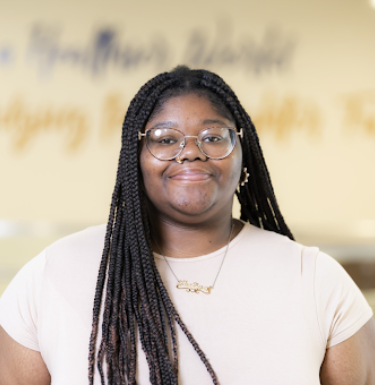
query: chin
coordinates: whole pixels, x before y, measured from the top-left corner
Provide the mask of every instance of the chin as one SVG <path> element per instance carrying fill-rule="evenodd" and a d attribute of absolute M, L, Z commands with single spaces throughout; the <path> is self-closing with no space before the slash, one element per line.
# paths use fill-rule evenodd
<path fill-rule="evenodd" d="M 197 218 L 197 219 L 201 216 L 205 214 L 209 211 L 211 207 L 205 208 L 196 208 L 192 209 L 188 208 L 176 208 L 175 210 L 185 218 Z"/>
<path fill-rule="evenodd" d="M 182 197 L 176 201 L 170 203 L 172 207 L 176 212 L 185 216 L 191 217 L 195 217 L 206 213 L 216 204 L 206 195 L 202 195 L 204 196 L 198 197 L 201 199 L 189 199 Z"/>

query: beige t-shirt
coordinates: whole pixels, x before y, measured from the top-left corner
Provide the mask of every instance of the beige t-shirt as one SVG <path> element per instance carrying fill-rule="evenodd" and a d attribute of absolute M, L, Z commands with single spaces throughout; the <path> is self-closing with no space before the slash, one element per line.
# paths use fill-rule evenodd
<path fill-rule="evenodd" d="M 283 236 L 245 224 L 244 228 L 230 244 L 228 253 L 214 289 L 210 295 L 190 293 L 176 289 L 176 279 L 161 256 L 155 255 L 156 263 L 177 310 L 213 366 L 221 385 L 319 385 L 319 371 L 326 349 L 347 339 L 355 333 L 369 320 L 373 313 L 360 291 L 345 271 L 334 259 L 314 248 L 305 248 Z M 90 228 L 60 240 L 46 249 L 19 272 L 0 299 L 0 324 L 13 339 L 28 348 L 40 351 L 52 377 L 52 385 L 87 385 L 89 339 L 91 331 L 94 293 L 104 241 L 105 225 Z M 169 258 L 169 263 L 178 278 L 209 285 L 213 283 L 226 248 L 222 248 L 211 254 L 194 258 L 178 259 Z M 177 327 L 180 363 L 179 385 L 211 385 L 212 381 L 203 364 L 183 333 Z M 138 348 L 138 385 L 149 385 L 148 368 L 143 351 Z M 100 378 L 96 375 L 95 384 L 100 384 Z"/>

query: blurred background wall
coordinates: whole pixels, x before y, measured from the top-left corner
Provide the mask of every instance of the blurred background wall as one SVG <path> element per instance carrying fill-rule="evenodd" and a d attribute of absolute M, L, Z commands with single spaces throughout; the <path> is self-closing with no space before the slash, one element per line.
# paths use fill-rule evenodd
<path fill-rule="evenodd" d="M 52 1 L 0 0 L 0 294 L 19 267 L 54 240 L 66 234 L 107 220 L 120 146 L 121 124 L 128 104 L 141 85 L 156 74 L 182 64 L 214 70 L 231 85 L 255 122 L 281 208 L 290 227 L 301 243 L 318 245 L 344 264 L 371 301 L 375 305 L 375 75 L 375 9 L 368 0 L 272 0 L 192 1 L 108 0 Z M 235 202 L 234 212 L 239 213 Z"/>

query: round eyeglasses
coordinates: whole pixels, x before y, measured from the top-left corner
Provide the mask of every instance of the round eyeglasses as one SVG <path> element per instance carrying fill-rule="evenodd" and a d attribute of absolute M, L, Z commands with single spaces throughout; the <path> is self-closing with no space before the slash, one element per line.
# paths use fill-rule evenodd
<path fill-rule="evenodd" d="M 173 160 L 179 156 L 186 145 L 186 138 L 196 138 L 195 142 L 202 154 L 209 158 L 216 160 L 222 159 L 228 156 L 233 150 L 236 143 L 236 139 L 238 135 L 242 138 L 242 128 L 239 133 L 233 128 L 206 128 L 200 131 L 197 136 L 191 136 L 185 135 L 177 129 L 166 127 L 155 127 L 147 130 L 143 133 L 139 132 L 138 135 L 139 141 L 144 135 L 148 151 L 156 158 L 163 161 Z"/>

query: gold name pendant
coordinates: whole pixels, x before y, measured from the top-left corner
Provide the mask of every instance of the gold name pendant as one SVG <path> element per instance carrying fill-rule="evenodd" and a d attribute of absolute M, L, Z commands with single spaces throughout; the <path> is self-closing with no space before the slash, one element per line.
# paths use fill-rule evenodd
<path fill-rule="evenodd" d="M 206 294 L 210 294 L 212 289 L 212 286 L 207 286 L 201 285 L 195 282 L 194 283 L 190 283 L 186 280 L 179 280 L 176 287 L 179 289 L 184 290 L 188 292 L 193 292 L 199 294 L 199 292 L 205 293 Z"/>

